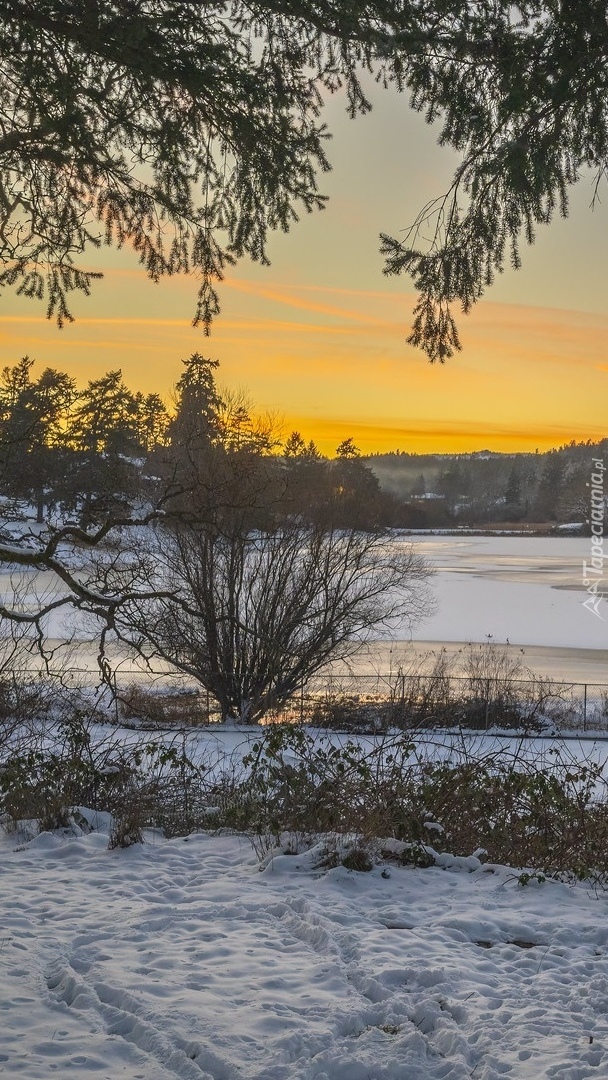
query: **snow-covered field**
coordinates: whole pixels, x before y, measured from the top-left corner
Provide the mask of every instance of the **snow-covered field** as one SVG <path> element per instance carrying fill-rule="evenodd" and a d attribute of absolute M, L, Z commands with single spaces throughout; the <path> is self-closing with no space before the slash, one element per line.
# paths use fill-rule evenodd
<path fill-rule="evenodd" d="M 521 886 L 512 870 L 462 859 L 424 870 L 383 863 L 368 873 L 315 867 L 315 855 L 275 857 L 262 872 L 247 842 L 236 837 L 198 835 L 166 841 L 154 836 L 132 849 L 108 851 L 103 832 L 74 838 L 45 834 L 20 847 L 12 837 L 2 840 L 0 950 L 0 1073 L 23 1080 L 48 1080 L 49 1076 L 134 1080 L 481 1080 L 576 1080 L 608 1076 L 608 899 L 583 888 L 548 881 Z"/>
<path fill-rule="evenodd" d="M 80 837 L 44 833 L 32 840 L 0 833 L 0 1074 L 27 1080 L 46 1080 L 51 1076 L 116 1080 L 495 1080 L 583 1080 L 608 1076 L 608 894 L 552 881 L 518 884 L 519 871 L 445 856 L 439 866 L 419 870 L 380 860 L 369 874 L 319 866 L 319 850 L 299 855 L 276 855 L 262 870 L 246 838 L 199 834 L 169 841 L 150 833 L 144 845 L 108 852 L 104 829 Z M 608 622 L 583 609 L 579 572 L 589 544 L 581 538 L 437 537 L 417 542 L 435 563 L 439 611 L 417 631 L 428 641 L 506 640 L 560 650 L 556 676 L 568 649 L 585 649 L 597 656 L 597 681 L 607 681 Z M 241 755 L 247 732 L 193 733 L 192 756 Z M 605 759 L 604 744 L 569 744 L 574 761 Z M 547 740 L 536 740 L 527 750 L 543 759 Z M 435 753 L 448 753 L 449 735 Z"/>

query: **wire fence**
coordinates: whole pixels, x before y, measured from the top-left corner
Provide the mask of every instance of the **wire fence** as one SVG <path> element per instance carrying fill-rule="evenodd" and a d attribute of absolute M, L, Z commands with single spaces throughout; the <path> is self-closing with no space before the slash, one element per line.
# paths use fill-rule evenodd
<path fill-rule="evenodd" d="M 535 678 L 519 679 L 478 674 L 472 675 L 436 673 L 348 674 L 322 673 L 308 681 L 289 700 L 267 715 L 267 721 L 293 722 L 344 731 L 384 731 L 389 729 L 440 728 L 496 729 L 542 731 L 608 732 L 608 684 Z M 191 726 L 218 722 L 221 718 L 220 707 L 211 694 L 187 677 L 166 668 L 155 670 L 138 666 L 103 669 L 78 666 L 55 668 L 11 672 L 12 686 L 47 686 L 50 693 L 78 691 L 117 724 Z"/>
<path fill-rule="evenodd" d="M 608 684 L 574 682 L 541 678 L 518 679 L 477 675 L 441 674 L 400 674 L 386 675 L 351 675 L 312 680 L 300 693 L 299 711 L 301 720 L 334 726 L 355 727 L 369 721 L 369 727 L 462 727 L 480 730 L 495 728 L 542 730 L 553 727 L 557 730 L 608 731 Z"/>

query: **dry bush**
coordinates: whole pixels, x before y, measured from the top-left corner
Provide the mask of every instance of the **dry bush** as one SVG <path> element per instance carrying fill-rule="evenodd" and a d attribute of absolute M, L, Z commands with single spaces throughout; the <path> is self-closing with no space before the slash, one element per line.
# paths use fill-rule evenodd
<path fill-rule="evenodd" d="M 117 848 L 127 848 L 144 841 L 144 830 L 148 810 L 147 801 L 141 789 L 136 785 L 123 792 L 119 807 L 114 814 L 108 844 L 110 850 Z"/>
<path fill-rule="evenodd" d="M 156 727 L 180 727 L 195 726 L 207 723 L 209 719 L 207 704 L 203 705 L 203 695 L 197 690 L 186 690 L 146 689 L 134 683 L 118 692 L 119 713 L 122 719 L 127 722 L 137 720 L 140 728 L 144 724 Z"/>
<path fill-rule="evenodd" d="M 505 646 L 489 642 L 481 645 L 470 644 L 458 654 L 449 655 L 443 650 L 431 656 L 433 666 L 428 667 L 428 658 L 418 657 L 408 669 L 400 668 L 395 674 L 380 681 L 374 693 L 363 693 L 356 688 L 363 683 L 360 678 L 344 678 L 337 688 L 330 683 L 326 691 L 308 699 L 306 720 L 314 726 L 345 732 L 374 733 L 395 729 L 404 731 L 433 728 L 462 728 L 472 730 L 498 729 L 537 732 L 552 724 L 559 727 L 573 724 L 577 718 L 568 685 L 539 677 L 523 664 L 522 656 L 513 657 Z"/>
<path fill-rule="evenodd" d="M 396 723 L 395 709 L 390 700 L 384 700 L 378 696 L 337 691 L 329 691 L 325 694 L 316 696 L 307 702 L 306 722 L 312 726 L 342 732 L 378 732 L 385 731 Z"/>
<path fill-rule="evenodd" d="M 465 855 L 482 847 L 491 861 L 541 870 L 548 875 L 570 874 L 581 879 L 606 875 L 608 871 L 608 794 L 601 763 L 573 761 L 563 746 L 551 758 L 541 762 L 516 757 L 510 761 L 504 754 L 493 755 L 482 762 L 470 759 L 455 765 L 449 762 L 427 763 L 416 786 L 415 811 L 430 810 L 435 821 L 442 824 L 442 846 L 452 853 Z"/>
<path fill-rule="evenodd" d="M 0 766 L 0 810 L 13 823 L 26 819 L 37 820 L 41 831 L 64 827 L 68 824 L 72 808 L 79 805 L 98 810 L 109 810 L 120 801 L 135 767 L 126 750 L 118 743 L 103 741 L 96 746 L 92 740 L 90 720 L 76 714 L 50 727 L 36 731 L 20 741 L 19 747 L 6 753 Z"/>
<path fill-rule="evenodd" d="M 544 753 L 524 738 L 487 751 L 488 742 L 464 733 L 414 737 L 408 732 L 357 740 L 313 733 L 297 725 L 270 725 L 249 747 L 245 759 L 223 760 L 220 749 L 195 762 L 188 755 L 187 736 L 134 738 L 128 746 L 119 736 L 99 740 L 97 725 L 75 714 L 55 726 L 53 743 L 48 731 L 5 756 L 0 772 L 0 808 L 12 822 L 35 817 L 43 828 L 65 827 L 77 805 L 110 812 L 114 819 L 111 846 L 139 842 L 145 828 L 161 828 L 167 836 L 184 835 L 195 830 L 227 828 L 248 834 L 261 857 L 273 849 L 286 834 L 294 850 L 320 836 L 332 838 L 337 851 L 350 836 L 352 850 L 374 853 L 379 838 L 392 838 L 403 845 L 404 861 L 423 866 L 434 860 L 434 848 L 465 856 L 483 848 L 490 860 L 549 874 L 603 880 L 608 873 L 608 789 L 603 773 L 605 763 L 577 760 L 568 753 L 567 744 L 555 741 Z"/>
<path fill-rule="evenodd" d="M 405 843 L 409 861 L 421 866 L 434 862 L 433 847 L 466 857 L 483 848 L 491 861 L 532 868 L 547 875 L 603 880 L 608 873 L 608 792 L 601 763 L 574 761 L 565 745 L 556 744 L 544 761 L 533 760 L 524 750 L 524 742 L 510 755 L 503 750 L 482 754 L 467 750 L 465 740 L 451 760 L 437 760 L 436 749 L 416 747 L 407 737 L 378 739 L 366 746 L 347 740 L 341 746 L 296 728 L 274 730 L 252 748 L 247 760 L 250 774 L 242 786 L 242 816 L 235 825 L 254 836 L 266 838 L 266 849 L 286 832 L 296 836 L 354 836 L 365 850 L 373 849 L 378 837 L 392 837 Z"/>

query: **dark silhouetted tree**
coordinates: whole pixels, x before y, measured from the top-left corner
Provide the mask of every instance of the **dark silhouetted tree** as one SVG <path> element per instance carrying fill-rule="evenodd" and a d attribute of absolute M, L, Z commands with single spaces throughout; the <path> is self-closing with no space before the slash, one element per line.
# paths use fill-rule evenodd
<path fill-rule="evenodd" d="M 562 487 L 566 476 L 566 464 L 563 456 L 557 451 L 551 451 L 545 456 L 532 509 L 533 516 L 536 520 L 545 521 L 554 521 L 559 517 L 558 509 Z"/>
<path fill-rule="evenodd" d="M 309 523 L 327 522 L 331 520 L 330 510 L 332 491 L 329 461 L 322 456 L 313 440 L 306 442 L 298 431 L 293 431 L 285 443 L 283 449 L 284 472 L 285 482 L 284 504 L 286 514 L 294 520 Z"/>
<path fill-rule="evenodd" d="M 282 491 L 278 461 L 271 453 L 276 441 L 269 422 L 255 418 L 243 396 L 219 392 L 214 375 L 220 363 L 196 353 L 183 362 L 185 369 L 176 387 L 176 414 L 169 428 L 170 441 L 164 467 L 166 491 L 170 497 L 167 506 L 173 513 L 214 522 L 217 529 L 237 527 L 245 532 L 266 522 Z"/>
<path fill-rule="evenodd" d="M 168 431 L 170 419 L 167 409 L 159 394 L 153 393 L 145 395 L 138 391 L 134 396 L 134 434 L 138 449 L 150 454 L 156 448 L 164 446 L 168 438 Z"/>
<path fill-rule="evenodd" d="M 606 0 L 519 0 L 484 0 L 474 5 L 457 0 L 262 0 L 252 6 L 237 0 L 42 0 L 7 0 L 0 12 L 0 227 L 2 238 L 1 285 L 46 303 L 49 317 L 70 320 L 69 299 L 76 289 L 88 295 L 94 279 L 90 251 L 104 243 L 133 247 L 152 280 L 180 272 L 199 274 L 200 288 L 194 322 L 208 325 L 219 309 L 217 287 L 227 265 L 246 255 L 265 264 L 269 230 L 288 230 L 301 214 L 324 206 L 317 176 L 329 168 L 321 107 L 328 94 L 341 89 L 351 118 L 371 108 L 359 78 L 370 71 L 378 83 L 405 92 L 413 108 L 439 124 L 439 141 L 454 148 L 461 159 L 448 194 L 424 207 L 405 239 L 382 238 L 387 274 L 410 273 L 420 293 L 411 341 L 442 362 L 460 347 L 451 305 L 468 311 L 504 265 L 520 266 L 520 241 L 532 243 L 536 227 L 567 211 L 568 188 L 588 168 L 600 182 L 606 171 L 607 115 Z"/>
<path fill-rule="evenodd" d="M 68 434 L 73 453 L 71 469 L 66 476 L 63 493 L 65 505 L 79 510 L 82 526 L 87 527 L 94 520 L 122 508 L 139 488 L 139 473 L 134 459 L 140 451 L 137 428 L 138 413 L 136 399 L 124 383 L 120 369 L 107 373 L 99 379 L 89 381 L 87 386 L 78 396 Z"/>
<path fill-rule="evenodd" d="M 76 396 L 75 383 L 67 374 L 46 368 L 37 380 L 32 380 L 31 371 L 34 361 L 25 356 L 17 365 L 4 368 L 0 388 L 0 445 L 1 485 L 4 492 L 20 499 L 31 499 L 35 502 L 37 522 L 43 523 L 46 504 L 54 500 L 56 487 L 66 467 L 67 432 L 70 410 Z"/>

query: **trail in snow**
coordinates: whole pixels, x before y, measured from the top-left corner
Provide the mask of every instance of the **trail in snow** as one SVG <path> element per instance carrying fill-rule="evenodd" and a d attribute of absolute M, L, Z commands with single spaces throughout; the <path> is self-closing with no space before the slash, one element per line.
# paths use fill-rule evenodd
<path fill-rule="evenodd" d="M 0 938 L 0 1072 L 27 1080 L 59 1075 L 108 1080 L 381 1080 L 495 1080 L 499 1078 L 573 1080 L 608 1076 L 608 901 L 581 888 L 550 882 L 521 889 L 513 872 L 503 867 L 467 871 L 464 859 L 426 870 L 378 866 L 369 874 L 314 868 L 312 855 L 279 856 L 261 873 L 245 839 L 197 834 L 185 840 L 158 841 L 125 851 L 106 851 L 106 836 L 95 834 L 71 840 L 44 833 L 17 851 L 6 837 L 2 854 Z"/>

